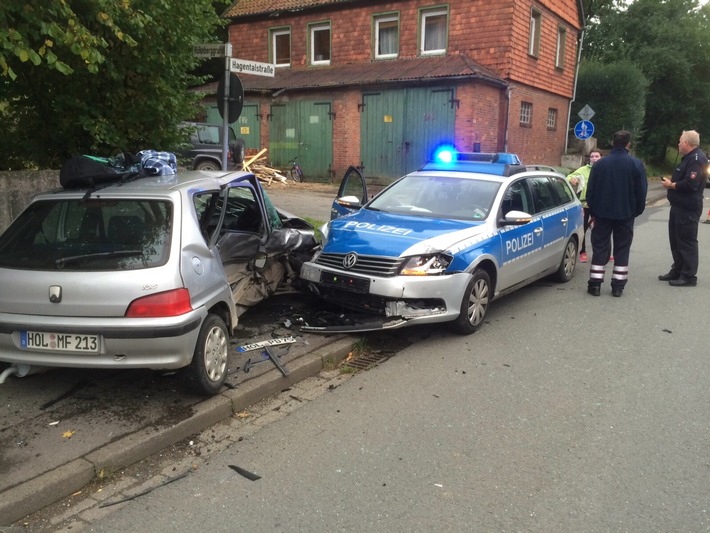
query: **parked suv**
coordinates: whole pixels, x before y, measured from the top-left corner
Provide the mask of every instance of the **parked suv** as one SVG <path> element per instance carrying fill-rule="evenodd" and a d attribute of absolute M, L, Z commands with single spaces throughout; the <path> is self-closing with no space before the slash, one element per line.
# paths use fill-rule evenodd
<path fill-rule="evenodd" d="M 191 159 L 192 170 L 222 170 L 223 132 L 223 126 L 214 124 L 187 122 L 181 126 L 190 129 L 190 142 L 191 148 L 181 152 L 181 156 Z M 245 144 L 243 139 L 237 138 L 232 128 L 228 128 L 229 134 L 228 156 L 229 170 L 235 169 L 243 162 L 245 155 Z"/>
<path fill-rule="evenodd" d="M 184 369 L 184 376 L 192 389 L 201 394 L 216 394 L 225 382 L 231 337 L 240 313 L 271 295 L 282 280 L 297 275 L 302 263 L 311 257 L 317 244 L 312 225 L 275 209 L 254 175 L 246 172 L 206 173 L 191 170 L 183 173 L 125 181 L 95 189 L 62 189 L 38 195 L 0 237 L 0 361 L 13 365 L 4 372 L 25 376 L 34 367 L 50 367 Z"/>
<path fill-rule="evenodd" d="M 362 331 L 396 328 L 418 324 L 448 322 L 455 331 L 464 334 L 474 333 L 482 324 L 492 300 L 550 274 L 564 283 L 572 278 L 581 241 L 583 216 L 581 204 L 563 176 L 552 169 L 528 170 L 514 154 L 479 154 L 457 154 L 453 161 L 446 158 L 433 162 L 393 183 L 368 202 L 365 179 L 357 168 L 349 167 L 332 210 L 333 218 L 324 229 L 323 248 L 302 267 L 301 277 L 319 297 L 350 310 L 364 313 L 359 320 L 351 319 L 347 325 L 311 326 L 301 329 L 313 331 Z"/>

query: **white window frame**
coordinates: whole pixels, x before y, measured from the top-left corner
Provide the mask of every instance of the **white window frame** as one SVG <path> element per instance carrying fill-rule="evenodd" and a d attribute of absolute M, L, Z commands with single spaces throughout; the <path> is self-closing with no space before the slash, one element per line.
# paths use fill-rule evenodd
<path fill-rule="evenodd" d="M 555 67 L 559 69 L 563 69 L 565 61 L 566 39 L 567 32 L 565 26 L 559 26 L 558 28 L 555 61 Z"/>
<path fill-rule="evenodd" d="M 420 39 L 420 55 L 440 55 L 446 53 L 446 48 L 448 36 L 448 31 L 449 15 L 447 9 L 422 10 L 420 17 L 421 24 Z M 444 16 L 445 24 L 443 39 L 443 47 L 434 49 L 426 49 L 427 19 Z"/>
<path fill-rule="evenodd" d="M 329 65 L 331 61 L 332 51 L 332 31 L 330 22 L 324 22 L 322 23 L 315 23 L 309 26 L 310 50 L 309 56 L 311 65 Z M 316 40 L 315 37 L 315 32 L 326 31 L 328 32 L 328 59 L 317 59 L 315 47 Z"/>
<path fill-rule="evenodd" d="M 542 20 L 542 13 L 533 7 L 531 8 L 530 23 L 530 30 L 528 52 L 530 56 L 539 57 Z"/>
<path fill-rule="evenodd" d="M 520 113 L 520 126 L 532 126 L 532 118 L 533 104 L 530 102 L 521 102 Z"/>
<path fill-rule="evenodd" d="M 399 54 L 399 15 L 383 15 L 381 16 L 375 16 L 375 23 L 374 27 L 375 39 L 375 49 L 374 51 L 376 59 L 388 59 L 397 58 Z M 395 23 L 396 36 L 395 51 L 390 53 L 380 53 L 380 41 L 381 35 L 380 28 L 380 24 L 385 23 L 391 23 Z"/>
<path fill-rule="evenodd" d="M 547 122 L 547 126 L 548 130 L 557 130 L 557 122 L 558 110 L 554 108 L 548 108 Z"/>
<path fill-rule="evenodd" d="M 277 68 L 282 67 L 290 67 L 291 65 L 290 61 L 291 53 L 291 32 L 290 28 L 285 28 L 283 29 L 278 29 L 272 30 L 271 35 L 272 55 L 273 53 L 272 62 Z M 287 63 L 278 63 L 277 60 L 278 55 L 277 52 L 277 37 L 283 36 L 287 34 L 289 42 L 288 48 L 289 54 L 288 53 L 289 59 Z"/>

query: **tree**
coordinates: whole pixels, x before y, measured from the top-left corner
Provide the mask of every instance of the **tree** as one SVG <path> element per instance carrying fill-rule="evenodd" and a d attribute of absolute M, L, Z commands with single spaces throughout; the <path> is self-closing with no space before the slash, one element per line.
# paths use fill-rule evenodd
<path fill-rule="evenodd" d="M 105 155 L 148 148 L 174 149 L 181 140 L 176 124 L 198 113 L 200 95 L 189 90 L 203 80 L 191 74 L 197 63 L 192 54 L 193 44 L 214 41 L 215 29 L 223 24 L 210 0 L 48 0 L 49 8 L 36 9 L 28 4 L 10 0 L 10 4 L 0 7 L 0 20 L 8 23 L 0 31 L 0 118 L 6 126 L 0 130 L 0 167 L 9 168 L 32 166 L 55 168 L 69 156 L 78 153 Z"/>
<path fill-rule="evenodd" d="M 682 129 L 699 129 L 710 120 L 710 5 L 698 6 L 697 0 L 635 0 L 626 10 L 618 9 L 607 12 L 589 30 L 584 57 L 606 63 L 624 60 L 632 62 L 643 72 L 649 83 L 644 124 L 645 133 L 640 146 L 640 151 L 658 164 L 664 160 L 667 145 L 674 144 Z"/>
<path fill-rule="evenodd" d="M 607 64 L 596 61 L 583 61 L 580 66 L 576 99 L 571 110 L 575 115 L 584 105 L 589 105 L 596 113 L 593 119 L 595 126 L 595 135 L 601 148 L 609 147 L 615 131 L 625 129 L 631 132 L 634 139 L 640 138 L 643 126 L 646 94 L 648 83 L 641 70 L 629 61 L 621 61 Z"/>

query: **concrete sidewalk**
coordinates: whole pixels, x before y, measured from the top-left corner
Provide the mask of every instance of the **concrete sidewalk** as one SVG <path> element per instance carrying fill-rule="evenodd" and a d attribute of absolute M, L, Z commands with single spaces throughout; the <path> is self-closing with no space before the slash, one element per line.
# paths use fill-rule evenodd
<path fill-rule="evenodd" d="M 146 418 L 144 422 L 115 438 L 107 431 L 93 440 L 95 445 L 91 450 L 75 446 L 76 454 L 54 453 L 55 441 L 41 438 L 31 447 L 3 451 L 0 456 L 5 463 L 9 454 L 24 454 L 25 458 L 19 461 L 20 467 L 3 472 L 2 489 L 0 489 L 0 530 L 25 517 L 80 490 L 92 481 L 135 463 L 235 415 L 250 406 L 338 363 L 351 351 L 353 339 L 345 336 L 327 337 L 310 337 L 289 348 L 289 353 L 279 358 L 289 373 L 285 376 L 274 364 L 256 364 L 248 374 L 241 373 L 241 379 L 233 389 L 226 388 L 218 395 L 198 402 L 188 408 L 189 414 L 170 424 L 157 424 L 153 418 Z M 19 462 L 13 457 L 13 464 Z"/>

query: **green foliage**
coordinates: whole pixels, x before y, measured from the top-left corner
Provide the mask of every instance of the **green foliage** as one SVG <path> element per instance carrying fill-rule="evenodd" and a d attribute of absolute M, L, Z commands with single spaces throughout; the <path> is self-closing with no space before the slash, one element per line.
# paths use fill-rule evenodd
<path fill-rule="evenodd" d="M 41 10 L 14 0 L 0 7 L 0 20 L 7 24 L 0 28 L 0 66 L 0 118 L 7 127 L 0 129 L 0 168 L 20 168 L 30 166 L 57 168 L 68 156 L 80 153 L 106 155 L 149 148 L 174 150 L 181 140 L 176 124 L 197 114 L 200 95 L 188 90 L 203 80 L 191 74 L 198 62 L 191 53 L 194 44 L 214 41 L 215 30 L 223 24 L 211 0 L 46 0 Z"/>
<path fill-rule="evenodd" d="M 580 65 L 577 89 L 577 96 L 572 108 L 574 117 L 584 105 L 589 105 L 595 112 L 593 119 L 595 134 L 600 148 L 610 147 L 613 133 L 621 129 L 626 129 L 632 133 L 634 141 L 640 138 L 643 125 L 647 82 L 641 70 L 629 61 L 620 61 L 606 64 L 598 61 L 585 61 Z"/>
<path fill-rule="evenodd" d="M 658 164 L 664 160 L 667 146 L 675 144 L 681 130 L 696 129 L 702 133 L 702 125 L 710 122 L 710 28 L 710 3 L 699 7 L 697 0 L 635 0 L 634 2 L 605 12 L 589 29 L 584 52 L 585 58 L 609 63 L 625 60 L 634 63 L 643 73 L 649 83 L 644 124 L 644 136 L 640 145 L 641 152 Z"/>

